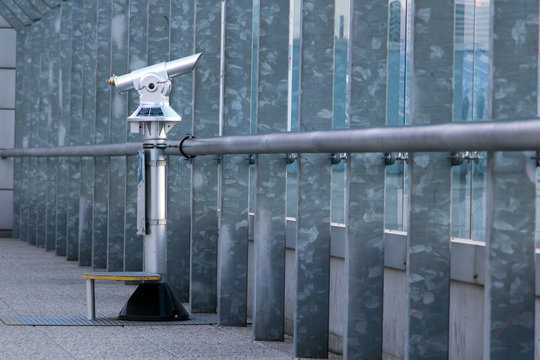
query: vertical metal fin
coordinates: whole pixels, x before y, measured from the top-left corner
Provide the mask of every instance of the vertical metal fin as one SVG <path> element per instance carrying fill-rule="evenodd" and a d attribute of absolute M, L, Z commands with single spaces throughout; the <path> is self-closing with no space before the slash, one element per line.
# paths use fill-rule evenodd
<path fill-rule="evenodd" d="M 191 255 L 190 302 L 192 312 L 215 312 L 217 307 L 217 238 L 218 234 L 217 207 L 217 182 L 218 160 L 213 156 L 193 158 L 192 162 L 191 183 Z M 193 135 L 199 137 L 218 136 L 219 106 L 220 63 L 220 37 L 216 35 L 221 33 L 221 2 L 213 0 L 201 0 L 196 2 L 195 15 L 195 52 L 205 52 L 195 72 L 193 99 L 194 109 Z"/>
<path fill-rule="evenodd" d="M 285 259 L 286 247 L 285 238 L 286 230 L 285 215 L 286 163 L 281 154 L 273 155 L 257 155 L 255 166 L 255 201 L 254 240 L 254 264 L 255 268 L 253 318 L 253 339 L 258 340 L 284 340 L 285 299 Z M 289 22 L 289 0 L 260 0 L 256 22 L 258 26 L 258 46 L 257 89 L 256 108 L 257 134 L 261 134 L 286 131 L 287 125 L 287 102 Z"/>
<path fill-rule="evenodd" d="M 224 155 L 221 165 L 220 198 L 218 253 L 218 324 L 226 326 L 245 326 L 247 319 L 247 284 L 248 262 L 248 202 L 249 166 L 245 155 Z M 232 135 L 248 135 L 250 130 L 251 78 L 252 32 L 252 0 L 224 0 L 222 33 L 222 76 L 221 95 L 222 103 L 220 111 L 221 119 L 221 134 L 225 136 Z"/>
<path fill-rule="evenodd" d="M 60 29 L 58 49 L 56 50 L 59 54 L 59 63 L 58 67 L 59 75 L 59 86 L 61 90 L 58 96 L 59 106 L 58 114 L 57 141 L 57 146 L 64 146 L 69 144 L 69 127 L 71 103 L 70 104 L 71 90 L 71 71 L 72 39 L 72 10 L 73 4 L 70 2 L 62 2 L 60 9 Z M 56 191 L 57 196 L 56 211 L 56 234 L 55 238 L 56 246 L 56 254 L 59 256 L 67 256 L 67 247 L 68 217 L 67 213 L 69 197 L 69 159 L 59 157 L 58 161 Z"/>
<path fill-rule="evenodd" d="M 446 153 L 415 153 L 409 155 L 409 210 L 407 268 L 408 290 L 408 317 L 406 339 L 406 358 L 414 359 L 419 357 L 448 358 L 449 330 L 450 263 L 450 211 L 451 189 L 451 165 Z M 412 7 L 413 14 L 412 33 L 413 39 L 412 60 L 410 79 L 410 118 L 413 124 L 436 124 L 451 121 L 453 104 L 453 68 L 454 0 L 434 2 L 427 0 L 415 0 Z"/>
<path fill-rule="evenodd" d="M 96 93 L 97 39 L 97 1 L 91 0 L 84 0 L 83 49 L 83 70 L 82 77 L 83 81 L 82 98 L 83 102 L 82 111 L 81 134 L 81 143 L 86 145 L 95 143 L 96 109 Z M 83 266 L 93 266 L 100 267 L 99 261 L 95 265 L 93 261 L 93 215 L 94 193 L 94 158 L 84 156 L 81 160 L 81 179 L 79 217 L 79 264 Z"/>
<path fill-rule="evenodd" d="M 82 144 L 82 138 L 81 133 L 83 114 L 83 92 L 82 88 L 83 80 L 83 61 L 82 56 L 84 49 L 84 36 L 83 32 L 84 28 L 84 7 L 82 2 L 74 2 L 72 7 L 71 46 L 72 51 L 71 55 L 71 91 L 69 94 L 70 107 L 69 112 L 69 145 L 78 145 Z M 81 171 L 81 158 L 69 158 L 69 179 L 68 181 L 69 195 L 67 215 L 68 219 L 67 224 L 67 247 L 66 254 L 67 260 L 79 260 L 79 241 L 80 237 L 79 230 Z"/>
<path fill-rule="evenodd" d="M 298 190 L 296 265 L 296 295 L 294 329 L 294 339 L 295 357 L 328 357 L 330 257 L 330 208 L 331 164 L 328 154 L 298 154 Z M 333 98 L 334 11 L 334 2 L 322 2 L 314 0 L 303 0 L 301 8 L 301 27 L 300 106 L 299 131 L 328 130 L 332 128 Z"/>
<path fill-rule="evenodd" d="M 344 345 L 344 357 L 350 359 L 377 359 L 382 357 L 384 255 L 383 251 L 384 221 L 385 166 L 380 154 L 349 154 L 347 161 L 346 222 L 345 278 L 347 282 Z M 386 125 L 387 91 L 387 77 L 388 1 L 367 1 L 351 0 L 350 60 L 349 123 L 350 128 L 380 127 Z"/>
<path fill-rule="evenodd" d="M 107 271 L 122 271 L 124 267 L 124 251 L 125 233 L 124 224 L 125 220 L 126 188 L 126 181 L 137 181 L 133 179 L 126 179 L 126 158 L 120 157 L 111 157 L 110 162 L 108 213 L 108 234 L 107 257 Z M 113 0 L 112 4 L 111 19 L 111 59 L 110 74 L 124 74 L 128 72 L 129 58 L 128 40 L 129 36 L 129 2 L 124 0 Z M 111 93 L 110 122 L 110 143 L 121 143 L 127 141 L 126 118 L 128 114 L 128 94 L 120 94 L 114 89 Z"/>
<path fill-rule="evenodd" d="M 487 162 L 486 240 L 487 244 L 485 300 L 484 305 L 484 359 L 534 359 L 535 285 L 535 203 L 537 174 L 535 161 L 530 158 L 535 154 L 530 152 L 489 152 Z M 513 1 L 491 0 L 492 39 L 490 75 L 491 85 L 491 114 L 490 118 L 501 120 L 513 118 L 537 117 L 538 64 L 538 21 L 539 6 L 538 1 L 525 0 Z"/>
<path fill-rule="evenodd" d="M 96 100 L 95 117 L 95 144 L 101 144 L 111 143 L 110 129 L 111 87 L 105 80 L 110 75 L 111 59 L 112 2 L 108 0 L 99 0 L 97 7 L 97 32 L 96 36 L 97 44 L 95 96 Z M 93 215 L 93 268 L 108 269 L 109 211 L 109 189 L 110 157 L 95 157 L 94 162 L 94 192 Z"/>
<path fill-rule="evenodd" d="M 190 180 L 191 175 L 190 162 L 180 156 L 169 156 L 167 217 L 172 220 L 167 224 L 168 232 L 167 236 L 168 242 L 167 248 L 168 264 L 168 283 L 171 289 L 175 294 L 179 301 L 189 302 L 190 260 L 190 191 L 191 187 Z M 194 44 L 194 1 L 172 1 L 170 11 L 170 58 L 174 59 L 183 57 L 192 53 Z M 170 104 L 182 117 L 182 122 L 178 123 L 167 135 L 172 139 L 181 139 L 192 131 L 193 104 L 192 100 L 193 94 L 193 74 L 189 73 L 175 78 L 170 98 Z"/>
<path fill-rule="evenodd" d="M 49 62 L 47 70 L 49 74 L 48 89 L 47 93 L 49 97 L 49 110 L 45 116 L 48 124 L 47 146 L 52 146 L 57 145 L 59 136 L 58 131 L 60 112 L 60 102 L 59 93 L 61 84 L 59 83 L 60 59 L 60 33 L 61 11 L 59 7 L 49 10 L 43 17 L 41 21 L 46 22 L 48 29 L 49 35 L 47 43 L 47 50 L 49 57 Z M 47 250 L 56 250 L 57 204 L 57 182 L 58 158 L 54 157 L 47 158 L 47 182 L 46 205 L 46 241 L 45 246 Z"/>

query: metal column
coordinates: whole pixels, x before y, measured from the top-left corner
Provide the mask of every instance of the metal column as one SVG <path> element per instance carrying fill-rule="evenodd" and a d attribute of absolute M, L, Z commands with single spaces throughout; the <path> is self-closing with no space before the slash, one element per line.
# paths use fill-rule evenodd
<path fill-rule="evenodd" d="M 59 68 L 60 73 L 59 84 L 62 90 L 60 100 L 60 113 L 58 119 L 58 145 L 63 146 L 69 144 L 69 127 L 71 103 L 70 104 L 71 88 L 71 71 L 72 39 L 72 10 L 73 4 L 70 2 L 63 2 L 60 9 L 61 13 L 59 52 L 60 61 Z M 56 254 L 60 256 L 67 256 L 67 233 L 68 229 L 67 224 L 67 210 L 69 198 L 69 158 L 58 158 L 57 178 L 56 231 Z"/>
<path fill-rule="evenodd" d="M 38 47 L 40 61 L 40 65 L 36 79 L 39 79 L 39 89 L 37 95 L 39 99 L 39 103 L 34 117 L 37 121 L 37 136 L 36 146 L 48 146 L 48 124 L 49 98 L 48 94 L 49 88 L 49 59 L 48 44 L 46 41 L 42 41 L 43 37 L 48 38 L 50 35 L 50 29 L 47 18 L 35 24 L 39 27 Z M 37 159 L 36 172 L 35 201 L 33 205 L 36 209 L 36 247 L 45 247 L 46 241 L 46 211 L 47 177 L 47 158 Z"/>
<path fill-rule="evenodd" d="M 384 222 L 385 167 L 379 152 L 370 154 L 349 154 L 347 162 L 346 223 L 345 278 L 347 282 L 344 345 L 344 357 L 348 359 L 375 359 L 382 358 L 383 328 Z M 364 128 L 385 126 L 386 122 L 387 76 L 388 2 L 375 0 L 369 1 L 351 0 L 351 20 L 349 44 L 351 53 L 350 57 L 349 128 Z"/>
<path fill-rule="evenodd" d="M 214 157 L 197 157 L 192 160 L 192 167 L 191 180 L 192 184 L 191 197 L 191 254 L 190 303 L 192 312 L 215 312 L 217 305 L 217 207 L 217 182 L 218 160 Z M 195 73 L 193 102 L 194 110 L 193 135 L 198 137 L 218 136 L 219 108 L 220 58 L 220 38 L 217 34 L 221 34 L 221 2 L 213 0 L 201 0 L 196 2 L 195 15 L 195 52 L 203 51 L 205 52 Z"/>
<path fill-rule="evenodd" d="M 34 42 L 34 29 L 30 28 L 25 30 L 24 50 L 26 48 L 25 65 L 25 74 L 22 87 L 28 91 L 24 91 L 24 101 L 23 124 L 22 131 L 24 135 L 22 141 L 22 147 L 27 148 L 31 146 L 33 102 L 34 100 L 31 96 L 33 93 L 33 73 L 34 63 L 32 62 L 34 58 L 34 51 L 31 50 Z M 32 223 L 30 218 L 31 204 L 33 193 L 31 186 L 32 180 L 31 176 L 30 178 L 32 158 L 24 158 L 22 163 L 23 173 L 27 176 L 23 176 L 22 193 L 20 194 L 22 198 L 21 203 L 21 239 L 30 243 Z"/>
<path fill-rule="evenodd" d="M 105 80 L 110 76 L 111 64 L 111 56 L 112 2 L 108 0 L 98 0 L 97 11 L 97 44 L 95 97 L 96 101 L 95 116 L 95 144 L 110 144 L 110 120 L 111 98 L 111 89 Z M 109 237 L 108 222 L 110 205 L 109 200 L 110 195 L 109 190 L 110 157 L 95 157 L 94 162 L 94 191 L 92 231 L 93 237 L 92 255 L 94 268 L 108 269 L 108 241 Z"/>
<path fill-rule="evenodd" d="M 451 188 L 451 165 L 447 153 L 414 153 L 409 156 L 409 218 L 407 244 L 408 314 L 405 355 L 408 360 L 422 357 L 441 358 L 448 358 L 450 275 L 450 210 Z M 427 0 L 415 0 L 412 5 L 413 17 L 412 31 L 413 41 L 410 93 L 410 117 L 414 124 L 434 124 L 447 122 L 452 119 L 453 97 L 453 58 L 454 0 L 448 0 L 434 2 Z"/>
<path fill-rule="evenodd" d="M 25 114 L 25 102 L 24 79 L 26 75 L 25 71 L 26 69 L 25 44 L 27 36 L 27 32 L 21 30 L 17 32 L 16 45 L 16 74 L 15 105 L 16 109 L 15 114 L 15 134 L 14 147 L 22 147 L 23 141 Z M 24 221 L 21 215 L 22 213 L 23 191 L 24 187 L 23 183 L 24 179 L 23 165 L 24 159 L 13 159 L 14 169 L 13 194 L 14 198 L 13 203 L 13 232 L 12 237 L 22 239 L 21 232 Z"/>
<path fill-rule="evenodd" d="M 48 126 L 48 138 L 47 143 L 49 146 L 58 144 L 59 133 L 58 131 L 59 119 L 61 115 L 60 110 L 60 102 L 59 93 L 61 84 L 59 83 L 60 55 L 60 30 L 61 12 L 59 7 L 51 10 L 44 14 L 41 21 L 45 21 L 49 30 L 48 45 L 49 64 L 48 69 L 49 77 L 47 93 L 49 97 L 49 110 L 46 115 Z M 47 159 L 47 195 L 46 204 L 46 241 L 45 245 L 46 249 L 50 251 L 56 249 L 57 204 L 57 182 L 58 160 L 55 156 Z"/>
<path fill-rule="evenodd" d="M 83 104 L 82 100 L 83 96 L 82 88 L 83 80 L 83 63 L 81 54 L 83 54 L 83 40 L 84 8 L 82 2 L 72 2 L 71 51 L 70 57 L 71 61 L 71 77 L 70 79 L 71 89 L 68 100 L 70 104 L 69 113 L 69 145 L 77 145 L 81 144 L 81 130 L 82 124 Z M 79 256 L 79 229 L 80 197 L 81 175 L 81 158 L 69 158 L 69 167 L 68 190 L 69 192 L 67 210 L 67 237 L 66 254 L 67 260 L 78 260 Z"/>
<path fill-rule="evenodd" d="M 96 91 L 97 39 L 97 1 L 93 0 L 84 0 L 83 49 L 82 57 L 83 59 L 83 78 L 81 137 L 81 144 L 93 144 L 95 140 Z M 79 219 L 79 265 L 86 266 L 94 266 L 92 254 L 93 240 L 93 213 L 94 191 L 94 159 L 90 157 L 83 157 L 81 160 L 81 177 Z"/>
<path fill-rule="evenodd" d="M 484 305 L 484 359 L 533 359 L 535 354 L 534 326 L 535 322 L 535 205 L 537 170 L 531 152 L 488 152 L 486 200 L 486 240 L 487 244 L 485 300 Z M 503 119 L 537 116 L 538 41 L 539 1 L 525 0 L 513 1 L 491 0 L 493 26 L 490 73 L 491 81 L 491 114 L 490 118 Z"/>
<path fill-rule="evenodd" d="M 135 178 L 127 179 L 126 174 L 127 159 L 122 157 L 111 157 L 110 162 L 108 210 L 108 216 L 107 271 L 122 271 L 124 267 L 124 244 L 126 231 L 124 227 L 126 196 L 126 181 L 136 183 Z M 112 5 L 112 25 L 111 58 L 111 74 L 123 74 L 128 72 L 128 49 L 129 1 L 123 0 L 113 0 Z M 127 136 L 125 118 L 128 113 L 128 95 L 119 93 L 111 90 L 110 129 L 110 139 L 111 143 L 127 142 Z M 127 230 L 134 234 L 134 228 Z"/>
<path fill-rule="evenodd" d="M 168 160 L 168 194 L 167 198 L 168 204 L 167 211 L 170 221 L 167 228 L 168 232 L 168 284 L 179 301 L 189 302 L 190 254 L 190 188 L 191 164 L 182 156 L 170 156 Z M 175 60 L 193 52 L 194 26 L 194 1 L 171 1 L 170 14 L 170 58 Z M 193 96 L 193 74 L 186 74 L 175 79 L 175 83 L 170 95 L 170 104 L 182 117 L 182 122 L 178 123 L 168 134 L 168 138 L 181 139 L 188 133 L 192 132 L 193 104 L 190 100 Z"/>
<path fill-rule="evenodd" d="M 248 236 L 248 201 L 249 165 L 245 155 L 224 155 L 221 163 L 219 228 L 218 249 L 218 324 L 225 326 L 246 326 L 247 317 Z M 221 52 L 224 57 L 222 63 L 222 82 L 220 87 L 221 105 L 220 111 L 221 123 L 221 135 L 248 135 L 250 128 L 251 91 L 252 25 L 252 0 L 223 0 L 222 29 L 222 43 Z"/>
<path fill-rule="evenodd" d="M 330 208 L 331 164 L 328 154 L 298 154 L 298 190 L 296 264 L 296 295 L 294 329 L 295 357 L 319 357 L 326 358 L 328 354 L 330 258 Z M 332 128 L 333 96 L 334 3 L 322 2 L 314 0 L 303 0 L 301 8 L 301 22 L 300 97 L 299 102 L 300 108 L 299 131 L 319 130 L 328 130 Z"/>
<path fill-rule="evenodd" d="M 286 181 L 286 163 L 281 153 L 272 155 L 257 155 L 255 173 L 255 188 L 254 259 L 255 271 L 253 317 L 253 339 L 258 340 L 284 340 L 285 294 L 285 203 Z M 258 71 L 257 98 L 252 101 L 256 102 L 257 134 L 262 134 L 283 131 L 287 128 L 288 64 L 289 19 L 289 0 L 260 0 L 259 5 Z"/>

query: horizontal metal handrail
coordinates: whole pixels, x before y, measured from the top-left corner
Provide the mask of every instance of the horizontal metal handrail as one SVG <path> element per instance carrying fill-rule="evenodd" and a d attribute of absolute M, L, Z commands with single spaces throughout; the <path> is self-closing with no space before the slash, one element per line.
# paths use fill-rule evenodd
<path fill-rule="evenodd" d="M 433 125 L 418 125 L 320 131 L 276 133 L 261 135 L 233 136 L 225 136 L 209 138 L 190 138 L 182 142 L 181 149 L 179 141 L 168 141 L 167 155 L 188 155 L 253 154 L 290 153 L 363 153 L 404 151 L 411 152 L 470 151 L 507 151 L 540 150 L 540 118 L 523 120 L 449 123 Z M 126 143 L 122 144 L 87 145 L 37 148 L 17 148 L 0 150 L 1 158 L 28 156 L 123 156 L 134 155 L 142 148 L 142 143 Z"/>
<path fill-rule="evenodd" d="M 113 144 L 91 145 L 64 146 L 50 147 L 36 147 L 18 148 L 4 149 L 0 150 L 0 157 L 4 158 L 13 157 L 79 157 L 83 156 L 87 157 L 108 156 L 125 156 L 136 155 L 138 150 L 143 148 L 143 142 L 139 143 L 127 143 Z"/>

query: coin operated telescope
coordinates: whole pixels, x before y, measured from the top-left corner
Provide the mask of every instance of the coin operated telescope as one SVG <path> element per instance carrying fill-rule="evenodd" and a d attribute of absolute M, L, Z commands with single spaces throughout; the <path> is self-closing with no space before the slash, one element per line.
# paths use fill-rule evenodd
<path fill-rule="evenodd" d="M 171 78 L 192 72 L 201 56 L 201 52 L 191 56 L 142 68 L 121 76 L 112 75 L 108 82 L 120 93 L 134 89 L 140 94 L 140 105 L 128 119 L 132 133 L 140 133 L 143 137 L 143 153 L 139 156 L 144 159 L 145 186 L 138 200 L 138 216 L 137 233 L 144 236 L 144 272 L 162 275 L 160 282 L 148 282 L 140 284 L 123 308 L 119 315 L 119 320 L 189 320 L 189 314 L 175 297 L 167 284 L 167 240 L 166 197 L 166 173 L 167 159 L 165 154 L 167 134 L 181 118 L 169 105 L 169 96 L 171 89 Z M 140 203 L 144 204 L 141 211 Z"/>

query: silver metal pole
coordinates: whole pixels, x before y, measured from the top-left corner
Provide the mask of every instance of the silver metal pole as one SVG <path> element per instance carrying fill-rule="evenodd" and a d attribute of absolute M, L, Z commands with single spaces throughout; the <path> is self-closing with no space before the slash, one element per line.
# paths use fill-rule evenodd
<path fill-rule="evenodd" d="M 308 132 L 288 133 L 277 133 L 264 135 L 219 137 L 200 139 L 194 138 L 185 140 L 182 145 L 184 155 L 250 154 L 293 153 L 390 152 L 404 151 L 414 152 L 463 151 L 509 151 L 540 150 L 540 118 L 514 121 L 451 123 L 439 125 L 426 125 Z M 38 148 L 17 148 L 0 150 L 0 158 L 12 157 L 81 156 L 127 156 L 136 155 L 137 151 L 143 147 L 141 143 L 126 143 L 122 144 L 90 145 Z M 178 148 L 180 141 L 168 141 L 167 144 L 176 146 L 164 150 L 166 155 L 182 155 Z"/>
<path fill-rule="evenodd" d="M 157 122 L 152 122 L 142 123 L 145 128 L 144 135 L 145 150 L 146 182 L 146 233 L 144 236 L 144 272 L 160 273 L 162 277 L 162 282 L 167 282 L 167 255 L 166 198 L 166 157 L 164 148 L 159 146 L 165 144 L 166 136 L 165 128 L 167 123 Z"/>
<path fill-rule="evenodd" d="M 127 156 L 136 155 L 138 150 L 143 148 L 143 143 L 122 143 L 120 144 L 88 145 L 72 146 L 65 146 L 38 148 L 18 148 L 4 149 L 0 150 L 0 158 L 15 157 L 50 157 L 54 156 L 65 157 L 87 156 L 91 157 L 100 156 Z"/>
<path fill-rule="evenodd" d="M 86 283 L 87 309 L 87 319 L 90 320 L 95 320 L 95 280 L 93 279 L 86 279 Z"/>

